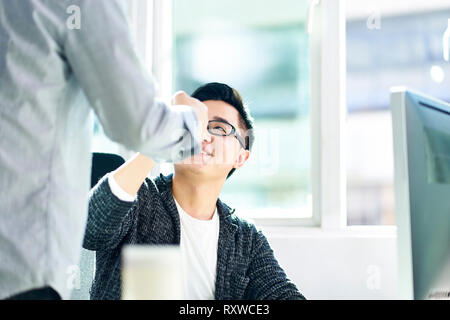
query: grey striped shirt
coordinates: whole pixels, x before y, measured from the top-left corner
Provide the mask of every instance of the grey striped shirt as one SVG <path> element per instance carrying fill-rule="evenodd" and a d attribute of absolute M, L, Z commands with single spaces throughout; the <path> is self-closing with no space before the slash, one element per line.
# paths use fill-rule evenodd
<path fill-rule="evenodd" d="M 26 290 L 49 285 L 56 289 L 64 299 L 69 297 L 71 287 L 67 285 L 70 272 L 78 263 L 87 215 L 87 195 L 90 187 L 91 139 L 93 129 L 91 114 L 94 110 L 106 133 L 112 140 L 123 144 L 130 149 L 144 153 L 156 160 L 177 160 L 190 154 L 186 151 L 200 144 L 192 139 L 196 124 L 196 116 L 190 108 L 172 108 L 155 99 L 155 88 L 153 82 L 142 66 L 135 52 L 122 1 L 111 0 L 0 0 L 0 299 Z M 74 20 L 78 8 L 79 26 Z"/>

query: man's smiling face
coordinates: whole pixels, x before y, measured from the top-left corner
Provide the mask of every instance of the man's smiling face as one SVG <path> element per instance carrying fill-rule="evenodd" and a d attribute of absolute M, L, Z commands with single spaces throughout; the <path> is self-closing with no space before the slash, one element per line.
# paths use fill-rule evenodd
<path fill-rule="evenodd" d="M 243 148 L 234 134 L 227 136 L 218 136 L 206 132 L 202 142 L 202 152 L 175 165 L 175 171 L 178 172 L 188 170 L 192 173 L 208 178 L 226 178 L 231 169 L 241 167 L 249 157 L 249 151 Z M 234 107 L 227 103 L 219 100 L 208 100 L 203 102 L 208 108 L 208 114 L 209 120 L 216 120 L 229 123 L 236 129 L 236 133 L 244 139 L 245 135 L 245 129 L 240 124 L 240 117 L 239 113 Z M 217 132 L 221 132 L 221 128 L 217 127 Z"/>

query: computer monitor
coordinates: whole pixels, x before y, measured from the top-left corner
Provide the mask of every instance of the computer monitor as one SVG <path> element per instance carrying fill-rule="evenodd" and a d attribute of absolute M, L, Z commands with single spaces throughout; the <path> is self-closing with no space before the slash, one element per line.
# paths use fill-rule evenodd
<path fill-rule="evenodd" d="M 446 103 L 404 88 L 391 88 L 391 106 L 393 127 L 396 219 L 398 237 L 399 298 L 406 299 L 446 298 L 450 291 L 450 105 Z"/>

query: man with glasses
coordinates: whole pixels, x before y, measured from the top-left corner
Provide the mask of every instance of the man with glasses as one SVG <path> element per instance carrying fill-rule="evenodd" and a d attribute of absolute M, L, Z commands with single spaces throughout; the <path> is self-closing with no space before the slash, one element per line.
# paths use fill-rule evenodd
<path fill-rule="evenodd" d="M 276 260 L 265 236 L 250 223 L 238 217 L 235 212 L 218 198 L 226 180 L 248 160 L 254 139 L 253 121 L 238 92 L 225 84 L 209 83 L 196 90 L 192 96 L 203 102 L 208 108 L 209 123 L 203 135 L 201 153 L 174 164 L 174 174 L 167 176 L 161 175 L 153 180 L 146 178 L 155 163 L 149 158 L 138 154 L 116 170 L 107 175 L 91 190 L 87 228 L 84 241 L 84 248 L 96 251 L 96 275 L 91 291 L 91 299 L 120 299 L 120 254 L 123 244 L 180 244 L 184 279 L 184 299 L 305 299 L 297 288 L 288 278 Z"/>

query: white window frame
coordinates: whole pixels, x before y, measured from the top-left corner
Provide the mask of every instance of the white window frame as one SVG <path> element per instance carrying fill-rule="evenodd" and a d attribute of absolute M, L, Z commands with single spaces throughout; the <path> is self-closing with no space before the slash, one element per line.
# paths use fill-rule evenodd
<path fill-rule="evenodd" d="M 311 179 L 313 206 L 312 218 L 257 218 L 253 219 L 256 224 L 275 234 L 297 234 L 298 230 L 315 233 L 325 231 L 338 232 L 365 233 L 391 235 L 396 232 L 395 226 L 347 226 L 346 188 L 345 127 L 347 111 L 346 102 L 346 29 L 345 0 L 311 0 L 308 15 L 308 30 L 310 34 L 311 106 Z M 159 86 L 158 96 L 169 98 L 172 93 L 172 0 L 131 0 L 129 6 L 134 14 L 131 18 L 141 50 L 146 64 Z M 144 30 L 135 25 L 146 26 Z"/>
<path fill-rule="evenodd" d="M 311 69 L 311 98 L 312 176 L 313 204 L 314 216 L 320 217 L 320 226 L 325 229 L 340 229 L 346 226 L 346 178 L 345 155 L 345 137 L 344 133 L 346 113 L 346 54 L 345 5 L 343 0 L 321 0 L 312 1 L 309 20 Z"/>

